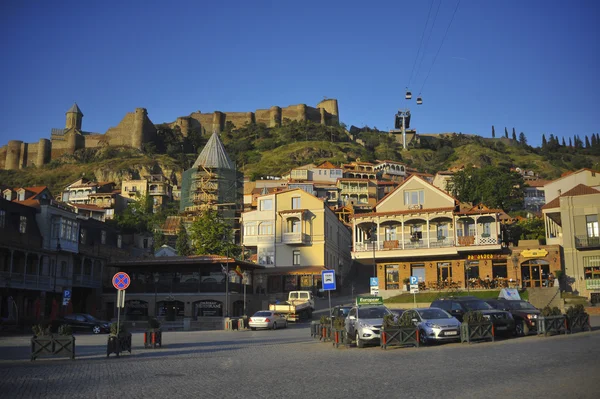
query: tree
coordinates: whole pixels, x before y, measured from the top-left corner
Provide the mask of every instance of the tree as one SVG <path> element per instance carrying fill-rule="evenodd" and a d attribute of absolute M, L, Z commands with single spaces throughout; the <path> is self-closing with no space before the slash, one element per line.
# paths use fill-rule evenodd
<path fill-rule="evenodd" d="M 544 150 L 545 150 L 547 145 L 547 141 L 544 133 L 542 136 L 542 142 L 541 149 Z"/>
<path fill-rule="evenodd" d="M 492 138 L 495 138 L 495 128 L 493 124 L 492 127 Z"/>
<path fill-rule="evenodd" d="M 123 212 L 115 217 L 118 227 L 127 233 L 142 232 L 148 232 L 153 230 L 154 226 L 153 201 L 152 197 L 146 193 L 145 195 L 141 195 L 138 193 L 135 200 L 129 203 Z"/>
<path fill-rule="evenodd" d="M 513 127 L 512 134 L 512 140 L 516 142 L 517 142 L 517 136 L 514 128 Z"/>
<path fill-rule="evenodd" d="M 230 225 L 221 218 L 215 210 L 206 210 L 199 218 L 194 221 L 190 228 L 190 235 L 193 245 L 193 253 L 197 255 L 210 255 L 237 256 L 241 252 L 240 248 L 233 243 L 233 231 Z"/>
<path fill-rule="evenodd" d="M 505 128 L 505 138 L 506 138 L 510 137 L 508 135 L 508 131 L 506 127 Z"/>
<path fill-rule="evenodd" d="M 591 149 L 590 141 L 587 135 L 585 137 L 585 148 L 589 149 L 590 147 Z"/>
<path fill-rule="evenodd" d="M 510 240 L 513 244 L 517 245 L 519 240 L 545 240 L 545 231 L 543 218 L 538 217 L 534 217 L 521 220 L 509 226 L 508 229 Z"/>
<path fill-rule="evenodd" d="M 519 136 L 519 144 L 523 146 L 526 146 L 527 144 L 527 140 L 525 135 L 522 131 Z"/>
<path fill-rule="evenodd" d="M 186 229 L 182 220 L 179 226 L 176 243 L 176 248 L 178 256 L 188 256 L 193 253 L 189 241 L 189 237 Z"/>
<path fill-rule="evenodd" d="M 165 236 L 161 230 L 155 230 L 153 234 L 153 250 L 156 251 L 162 247 L 164 245 L 168 243 L 167 237 Z"/>

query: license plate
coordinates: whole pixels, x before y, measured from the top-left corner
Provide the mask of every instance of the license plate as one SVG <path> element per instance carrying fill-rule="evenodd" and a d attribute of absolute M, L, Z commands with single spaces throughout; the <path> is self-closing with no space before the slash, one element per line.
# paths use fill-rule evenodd
<path fill-rule="evenodd" d="M 498 330 L 505 330 L 508 328 L 505 326 L 499 326 L 495 328 Z"/>
<path fill-rule="evenodd" d="M 459 333 L 456 331 L 449 331 L 445 332 L 445 335 L 456 335 Z"/>

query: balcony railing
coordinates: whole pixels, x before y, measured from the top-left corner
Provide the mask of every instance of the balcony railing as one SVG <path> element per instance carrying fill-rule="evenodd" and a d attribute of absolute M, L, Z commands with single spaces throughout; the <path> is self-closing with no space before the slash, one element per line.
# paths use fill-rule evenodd
<path fill-rule="evenodd" d="M 417 238 L 401 240 L 388 240 L 377 243 L 355 243 L 355 252 L 360 252 L 373 251 L 374 245 L 376 251 L 383 250 L 383 251 L 409 249 L 464 247 L 471 247 L 491 245 L 496 245 L 500 244 L 499 240 L 495 237 L 459 236 L 457 242 L 452 238 L 447 237 L 441 238 L 431 238 L 428 240 L 425 238 L 421 239 Z"/>
<path fill-rule="evenodd" d="M 53 277 L 47 276 L 23 274 L 24 273 L 16 273 L 0 272 L 0 286 L 10 288 L 36 289 L 43 290 L 50 290 L 53 286 Z"/>
<path fill-rule="evenodd" d="M 174 293 L 225 293 L 226 286 L 225 282 L 178 282 L 168 283 L 160 282 L 155 285 L 151 282 L 146 283 L 133 280 L 127 289 L 127 293 L 141 293 L 154 294 L 155 292 L 159 295 L 163 294 L 167 292 Z M 240 283 L 228 283 L 229 293 L 243 293 L 243 285 Z M 113 285 L 104 284 L 103 290 L 106 294 L 115 292 Z M 252 287 L 247 284 L 247 292 L 252 293 Z"/>
<path fill-rule="evenodd" d="M 75 274 L 73 277 L 73 285 L 76 286 L 81 286 L 95 288 L 100 288 L 101 286 L 101 282 L 100 278 L 95 278 L 92 276 L 85 275 L 79 274 Z"/>
<path fill-rule="evenodd" d="M 589 290 L 596 290 L 600 289 L 600 279 L 587 279 L 585 280 L 586 284 L 586 289 Z"/>
<path fill-rule="evenodd" d="M 600 237 L 589 237 L 585 235 L 581 235 L 579 236 L 575 236 L 575 247 L 578 249 L 596 248 L 600 248 Z"/>
<path fill-rule="evenodd" d="M 274 235 L 251 235 L 249 236 L 244 236 L 243 241 L 243 245 L 248 246 L 254 246 L 260 244 L 264 244 L 273 243 L 274 241 Z"/>
<path fill-rule="evenodd" d="M 309 242 L 310 238 L 308 235 L 301 232 L 292 232 L 288 233 L 283 233 L 282 236 L 282 242 L 286 244 L 304 244 Z"/>

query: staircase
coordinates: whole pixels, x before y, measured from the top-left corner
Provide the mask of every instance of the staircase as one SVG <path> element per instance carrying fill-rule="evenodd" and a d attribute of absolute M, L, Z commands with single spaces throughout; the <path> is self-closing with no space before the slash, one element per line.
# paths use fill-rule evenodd
<path fill-rule="evenodd" d="M 563 313 L 565 309 L 565 305 L 564 301 L 561 297 L 559 287 L 555 286 L 556 287 L 548 287 L 526 288 L 529 295 L 529 302 L 538 309 L 542 309 L 547 306 L 554 307 L 558 307 Z"/>

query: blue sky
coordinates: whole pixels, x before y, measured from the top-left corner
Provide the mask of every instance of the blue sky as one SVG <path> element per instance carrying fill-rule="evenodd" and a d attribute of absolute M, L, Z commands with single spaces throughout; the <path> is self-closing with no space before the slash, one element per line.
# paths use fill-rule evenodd
<path fill-rule="evenodd" d="M 0 45 L 3 61 L 0 65 L 0 146 L 12 138 L 32 142 L 49 135 L 52 127 L 64 127 L 66 110 L 76 101 L 84 113 L 83 129 L 103 133 L 137 107 L 146 107 L 153 123 L 166 122 L 195 111 L 245 111 L 303 103 L 314 106 L 325 97 L 338 99 L 341 121 L 349 125 L 376 127 L 383 130 L 391 129 L 397 109 L 409 106 L 413 115 L 411 126 L 421 133 L 462 132 L 490 137 L 493 124 L 499 137 L 506 127 L 526 134 L 529 143 L 539 147 L 542 133 L 568 137 L 599 132 L 600 80 L 597 73 L 600 59 L 600 1 L 511 1 L 461 0 L 441 50 L 433 62 L 459 0 L 409 1 L 213 1 L 104 1 L 100 2 L 3 0 L 0 4 Z M 411 86 L 413 101 L 408 104 L 403 98 L 415 64 Z M 414 100 L 420 91 L 425 104 L 417 107 Z M 423 35 L 430 7 L 430 21 Z"/>

